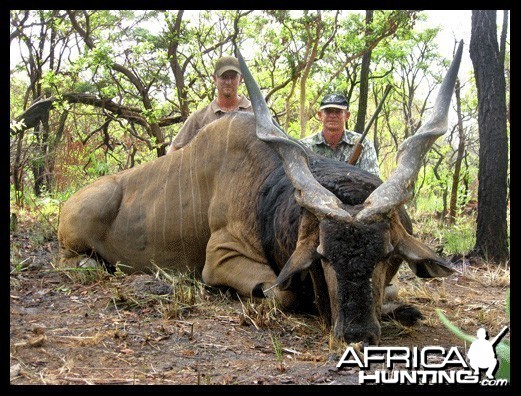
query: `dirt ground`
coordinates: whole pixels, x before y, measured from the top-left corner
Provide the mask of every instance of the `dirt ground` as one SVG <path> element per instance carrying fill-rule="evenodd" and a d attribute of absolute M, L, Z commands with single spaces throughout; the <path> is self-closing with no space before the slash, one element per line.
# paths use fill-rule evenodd
<path fill-rule="evenodd" d="M 77 274 L 54 268 L 57 251 L 57 240 L 38 240 L 21 224 L 17 232 L 11 235 L 10 315 L 10 385 L 44 384 L 61 385 L 75 384 L 204 385 L 208 384 L 281 385 L 358 384 L 358 369 L 335 367 L 347 345 L 332 340 L 328 332 L 316 317 L 279 311 L 272 303 L 241 301 L 228 294 L 206 288 L 187 277 L 176 282 L 156 275 L 109 275 L 97 270 L 93 279 L 83 282 Z M 420 280 L 406 267 L 400 270 L 400 299 L 421 309 L 425 317 L 419 324 L 409 328 L 393 323 L 384 323 L 381 346 L 456 346 L 464 353 L 469 346 L 451 333 L 439 320 L 434 308 L 440 308 L 446 316 L 467 333 L 475 336 L 478 327 L 485 327 L 493 337 L 505 325 L 511 326 L 505 315 L 506 292 L 510 285 L 509 271 L 454 257 L 454 265 L 460 271 L 445 279 Z"/>

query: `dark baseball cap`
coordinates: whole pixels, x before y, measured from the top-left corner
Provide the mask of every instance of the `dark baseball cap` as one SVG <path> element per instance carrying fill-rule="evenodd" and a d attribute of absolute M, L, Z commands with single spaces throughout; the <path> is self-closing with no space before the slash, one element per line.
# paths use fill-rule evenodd
<path fill-rule="evenodd" d="M 231 70 L 235 71 L 240 74 L 241 74 L 241 72 L 237 58 L 236 58 L 232 56 L 224 56 L 220 58 L 216 61 L 214 74 L 220 77 L 223 73 L 229 70 Z"/>
<path fill-rule="evenodd" d="M 319 110 L 321 110 L 327 108 L 337 108 L 345 110 L 348 109 L 348 103 L 346 98 L 343 94 L 339 93 L 331 93 L 325 95 L 320 104 Z"/>

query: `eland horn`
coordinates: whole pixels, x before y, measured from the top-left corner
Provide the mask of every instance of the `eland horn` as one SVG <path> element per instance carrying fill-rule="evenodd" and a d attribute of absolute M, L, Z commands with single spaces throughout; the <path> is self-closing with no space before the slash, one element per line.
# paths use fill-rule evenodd
<path fill-rule="evenodd" d="M 341 220 L 351 220 L 351 215 L 341 207 L 341 202 L 335 195 L 325 188 L 315 179 L 310 170 L 307 154 L 301 143 L 290 137 L 279 127 L 273 119 L 263 96 L 258 86 L 239 51 L 237 51 L 239 63 L 243 77 L 252 105 L 256 121 L 256 133 L 258 138 L 269 144 L 276 152 L 282 161 L 285 173 L 296 190 L 295 194 L 298 204 L 307 209 L 320 219 L 325 218 L 333 218 Z"/>
<path fill-rule="evenodd" d="M 443 135 L 447 129 L 449 108 L 462 56 L 463 41 L 460 41 L 454 58 L 440 87 L 430 120 L 419 129 L 415 135 L 409 137 L 400 145 L 397 155 L 397 166 L 388 179 L 370 194 L 364 202 L 364 207 L 355 217 L 357 221 L 367 222 L 373 219 L 388 216 L 395 209 L 409 200 L 413 192 L 413 187 L 422 164 L 422 160 L 437 138 Z"/>

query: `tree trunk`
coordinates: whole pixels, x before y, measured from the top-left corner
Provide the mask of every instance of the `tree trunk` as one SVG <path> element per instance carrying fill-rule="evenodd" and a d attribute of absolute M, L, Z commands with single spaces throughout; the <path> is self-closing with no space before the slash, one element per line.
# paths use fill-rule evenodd
<path fill-rule="evenodd" d="M 31 161 L 31 168 L 33 175 L 34 180 L 33 189 L 34 193 L 36 197 L 40 197 L 43 191 L 44 181 L 44 155 L 41 148 L 42 146 L 41 139 L 40 135 L 41 135 L 42 126 L 41 124 L 34 128 L 34 132 L 37 137 L 37 142 L 33 157 Z"/>
<path fill-rule="evenodd" d="M 455 89 L 458 123 L 457 127 L 458 135 L 458 142 L 457 155 L 454 167 L 454 171 L 452 181 L 448 220 L 449 224 L 454 224 L 456 218 L 457 204 L 458 193 L 462 162 L 465 150 L 465 140 L 461 110 L 460 85 L 459 77 L 456 81 Z"/>
<path fill-rule="evenodd" d="M 368 81 L 372 51 L 370 50 L 365 52 L 362 58 L 361 72 L 360 83 L 360 90 L 359 103 L 356 124 L 354 130 L 359 133 L 363 133 L 365 124 L 367 109 L 368 87 Z M 372 32 L 370 26 L 373 16 L 373 10 L 366 10 L 366 36 L 370 36 Z M 369 43 L 370 39 L 367 40 Z"/>
<path fill-rule="evenodd" d="M 187 93 L 185 86 L 184 70 L 181 66 L 178 54 L 178 49 L 180 42 L 180 38 L 182 35 L 181 30 L 181 26 L 184 10 L 179 10 L 173 25 L 169 23 L 168 27 L 173 38 L 170 42 L 168 48 L 168 53 L 169 61 L 175 80 L 175 85 L 177 93 L 179 99 L 181 116 L 183 120 L 186 120 L 190 114 L 187 99 Z"/>
<path fill-rule="evenodd" d="M 470 44 L 470 54 L 475 74 L 478 96 L 478 121 L 480 145 L 479 151 L 478 194 L 478 209 L 476 239 L 474 254 L 497 263 L 507 262 L 509 258 L 506 211 L 507 207 L 507 191 L 508 147 L 506 121 L 506 92 L 504 72 L 504 62 L 500 55 L 497 36 L 496 15 L 496 10 L 472 10 L 472 26 Z"/>
<path fill-rule="evenodd" d="M 304 60 L 305 64 L 300 81 L 300 97 L 299 101 L 300 113 L 300 138 L 306 137 L 307 124 L 309 117 L 309 111 L 306 99 L 306 93 L 307 81 L 313 64 L 317 56 L 319 43 L 322 33 L 321 22 L 322 24 L 320 12 L 315 20 L 315 37 L 313 37 L 312 29 L 313 25 L 307 25 L 306 28 L 309 39 L 305 53 L 307 55 Z"/>
<path fill-rule="evenodd" d="M 24 192 L 23 185 L 23 179 L 24 167 L 22 157 L 23 157 L 22 152 L 24 135 L 24 131 L 20 131 L 22 132 L 16 137 L 16 149 L 12 172 L 12 175 L 15 193 L 15 201 L 17 206 L 22 207 L 23 205 L 23 196 Z"/>

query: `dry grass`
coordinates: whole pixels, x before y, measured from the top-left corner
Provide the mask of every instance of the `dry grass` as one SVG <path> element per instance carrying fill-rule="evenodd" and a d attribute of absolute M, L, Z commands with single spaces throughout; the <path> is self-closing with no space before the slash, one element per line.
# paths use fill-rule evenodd
<path fill-rule="evenodd" d="M 463 272 L 463 276 L 471 280 L 478 282 L 484 286 L 505 287 L 510 287 L 510 269 L 509 265 L 486 264 L 485 266 L 476 267 L 472 266 L 465 268 Z"/>
<path fill-rule="evenodd" d="M 42 256 L 42 244 L 27 250 L 27 239 L 17 238 L 11 253 L 11 383 L 22 384 L 216 384 L 345 383 L 348 377 L 332 371 L 349 344 L 334 338 L 329 327 L 316 317 L 283 311 L 270 299 L 256 300 L 238 299 L 230 292 L 208 287 L 190 272 L 168 272 L 158 268 L 150 275 L 125 275 L 119 270 L 112 276 L 102 268 L 60 268 L 55 265 L 55 247 Z M 399 272 L 399 299 L 419 308 L 426 317 L 417 326 L 406 327 L 394 321 L 382 323 L 382 345 L 391 346 L 421 345 L 464 346 L 440 322 L 434 308 L 440 308 L 453 323 L 470 334 L 483 325 L 494 335 L 507 323 L 504 312 L 504 297 L 510 284 L 509 268 L 490 265 L 465 265 L 461 271 L 446 278 L 428 280 L 416 278 L 405 265 Z M 34 265 L 44 263 L 36 270 Z"/>
<path fill-rule="evenodd" d="M 253 299 L 248 299 L 244 300 L 240 299 L 242 311 L 239 315 L 240 325 L 253 325 L 257 330 L 274 327 L 275 325 L 279 325 L 283 322 L 288 320 L 289 318 L 285 313 L 278 308 L 274 299 L 261 299 L 263 300 Z"/>

